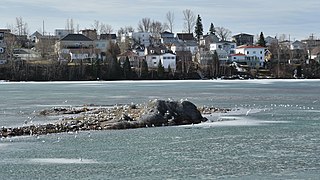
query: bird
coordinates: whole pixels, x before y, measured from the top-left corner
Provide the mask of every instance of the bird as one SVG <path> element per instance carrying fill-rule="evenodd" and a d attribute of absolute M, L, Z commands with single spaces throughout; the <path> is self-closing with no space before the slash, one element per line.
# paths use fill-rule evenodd
<path fill-rule="evenodd" d="M 246 116 L 248 116 L 250 111 L 252 110 L 250 109 L 246 112 Z"/>

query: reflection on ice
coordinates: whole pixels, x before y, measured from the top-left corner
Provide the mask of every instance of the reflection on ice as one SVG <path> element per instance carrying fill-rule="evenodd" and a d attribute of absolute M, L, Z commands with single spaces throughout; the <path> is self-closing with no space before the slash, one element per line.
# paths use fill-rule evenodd
<path fill-rule="evenodd" d="M 29 162 L 33 163 L 50 164 L 93 164 L 98 163 L 97 161 L 89 159 L 81 159 L 83 158 L 75 159 L 59 158 L 36 158 L 34 159 L 29 159 Z"/>

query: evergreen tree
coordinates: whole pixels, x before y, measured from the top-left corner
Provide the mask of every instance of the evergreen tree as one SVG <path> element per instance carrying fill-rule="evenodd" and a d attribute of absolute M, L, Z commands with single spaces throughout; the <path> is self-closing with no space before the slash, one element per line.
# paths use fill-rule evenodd
<path fill-rule="evenodd" d="M 164 66 L 163 66 L 161 61 L 159 61 L 158 66 L 157 72 L 158 74 L 159 79 L 160 78 L 164 78 L 164 73 L 165 71 Z"/>
<path fill-rule="evenodd" d="M 172 70 L 170 64 L 168 66 L 168 77 L 170 80 L 173 76 Z"/>
<path fill-rule="evenodd" d="M 201 36 L 203 35 L 203 28 L 202 21 L 200 16 L 199 14 L 196 22 L 195 31 L 195 33 L 198 41 L 199 41 Z"/>
<path fill-rule="evenodd" d="M 216 31 L 214 26 L 213 23 L 211 23 L 210 28 L 209 30 L 210 34 L 215 34 Z"/>
<path fill-rule="evenodd" d="M 96 78 L 97 80 L 101 79 L 101 68 L 100 59 L 96 59 L 95 64 L 95 69 L 96 73 L 95 71 Z"/>
<path fill-rule="evenodd" d="M 216 50 L 215 52 L 214 50 L 213 59 L 213 77 L 216 78 L 220 76 L 220 64 L 219 57 Z"/>
<path fill-rule="evenodd" d="M 257 44 L 260 46 L 265 47 L 266 47 L 266 42 L 262 31 L 260 34 L 260 37 Z"/>
<path fill-rule="evenodd" d="M 132 75 L 131 65 L 128 57 L 126 57 L 126 59 L 123 65 L 123 74 L 125 79 L 129 79 L 133 76 Z"/>
<path fill-rule="evenodd" d="M 147 62 L 144 60 L 143 59 L 141 66 L 140 78 L 145 79 L 149 78 L 148 77 L 149 72 Z"/>
<path fill-rule="evenodd" d="M 122 79 L 122 70 L 120 65 L 118 61 L 117 62 L 117 57 L 116 59 L 115 57 L 111 59 L 111 62 L 109 66 L 109 79 L 111 80 L 115 80 Z"/>
<path fill-rule="evenodd" d="M 172 72 L 172 70 L 170 64 L 168 66 L 168 73 L 171 74 Z"/>

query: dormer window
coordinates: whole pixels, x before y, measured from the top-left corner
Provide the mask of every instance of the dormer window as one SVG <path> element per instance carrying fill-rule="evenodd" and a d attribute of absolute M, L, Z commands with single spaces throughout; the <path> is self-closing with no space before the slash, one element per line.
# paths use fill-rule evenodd
<path fill-rule="evenodd" d="M 150 53 L 154 53 L 154 50 L 150 50 Z"/>
<path fill-rule="evenodd" d="M 165 51 L 166 50 L 161 50 L 161 54 L 162 52 L 164 55 Z"/>

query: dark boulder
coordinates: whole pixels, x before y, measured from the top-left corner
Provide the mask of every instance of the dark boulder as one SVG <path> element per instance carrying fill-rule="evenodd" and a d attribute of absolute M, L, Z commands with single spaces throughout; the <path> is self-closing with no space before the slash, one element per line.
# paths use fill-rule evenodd
<path fill-rule="evenodd" d="M 153 125 L 157 126 L 164 125 L 179 125 L 190 124 L 195 123 L 193 124 L 199 123 L 206 120 L 207 119 L 203 118 L 200 112 L 194 104 L 188 101 L 179 102 L 175 101 L 154 100 L 150 102 L 146 108 L 144 113 L 138 121 L 139 121 L 146 124 L 147 125 Z"/>

